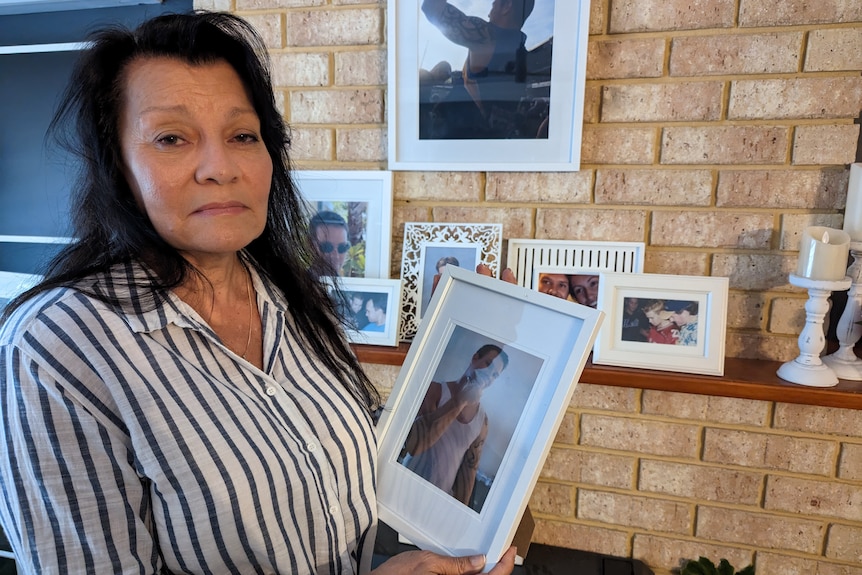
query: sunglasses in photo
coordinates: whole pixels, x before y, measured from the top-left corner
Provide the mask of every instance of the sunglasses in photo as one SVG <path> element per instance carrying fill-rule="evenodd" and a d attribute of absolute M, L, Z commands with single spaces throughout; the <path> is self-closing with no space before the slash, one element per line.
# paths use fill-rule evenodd
<path fill-rule="evenodd" d="M 346 252 L 350 249 L 351 245 L 349 242 L 344 242 L 340 243 L 336 246 L 331 242 L 328 241 L 324 242 L 319 242 L 318 247 L 322 254 L 326 254 L 330 253 L 337 248 L 338 253 L 342 254 Z"/>

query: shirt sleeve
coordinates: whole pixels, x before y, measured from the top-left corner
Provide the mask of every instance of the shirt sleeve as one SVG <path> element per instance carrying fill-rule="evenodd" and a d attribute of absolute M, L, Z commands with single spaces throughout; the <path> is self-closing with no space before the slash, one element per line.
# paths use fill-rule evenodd
<path fill-rule="evenodd" d="M 152 518 L 147 482 L 136 472 L 128 433 L 107 399 L 88 391 L 88 382 L 80 380 L 82 375 L 64 372 L 62 358 L 45 353 L 26 353 L 15 345 L 0 347 L 0 440 L 5 448 L 5 455 L 0 462 L 0 487 L 3 497 L 0 507 L 0 521 L 13 547 L 19 573 L 158 573 L 162 566 L 150 529 Z"/>

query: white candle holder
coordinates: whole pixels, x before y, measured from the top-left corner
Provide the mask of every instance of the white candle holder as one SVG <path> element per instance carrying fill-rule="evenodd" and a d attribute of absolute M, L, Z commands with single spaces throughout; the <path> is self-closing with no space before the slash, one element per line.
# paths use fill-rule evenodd
<path fill-rule="evenodd" d="M 850 276 L 840 280 L 817 280 L 790 274 L 789 279 L 791 284 L 808 290 L 809 298 L 805 305 L 806 322 L 798 339 L 800 354 L 797 358 L 781 365 L 777 372 L 778 376 L 787 381 L 798 384 L 815 387 L 831 387 L 837 385 L 838 378 L 835 372 L 821 360 L 820 355 L 825 346 L 823 323 L 824 318 L 829 309 L 828 299 L 832 292 L 848 289 L 852 283 Z"/>
<path fill-rule="evenodd" d="M 860 314 L 862 310 L 862 242 L 850 241 L 850 251 L 853 261 L 847 270 L 847 275 L 852 281 L 848 294 L 846 304 L 836 328 L 836 333 L 839 343 L 839 349 L 832 354 L 823 357 L 823 362 L 833 369 L 838 378 L 857 381 L 862 380 L 862 361 L 855 355 L 854 346 L 862 334 L 862 326 L 857 323 L 861 319 Z"/>

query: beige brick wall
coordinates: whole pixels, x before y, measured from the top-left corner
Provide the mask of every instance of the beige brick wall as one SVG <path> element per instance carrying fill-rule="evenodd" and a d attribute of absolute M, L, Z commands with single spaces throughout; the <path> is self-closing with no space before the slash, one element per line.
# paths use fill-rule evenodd
<path fill-rule="evenodd" d="M 803 317 L 804 293 L 788 284 L 787 274 L 795 269 L 800 231 L 813 224 L 841 227 L 849 163 L 857 160 L 862 86 L 862 2 L 858 0 L 592 0 L 580 173 L 395 173 L 394 182 L 392 273 L 398 275 L 404 221 L 491 221 L 504 223 L 504 237 L 644 241 L 647 272 L 729 276 L 728 356 L 788 360 L 798 352 L 796 340 Z M 660 574 L 668 573 L 685 557 L 726 557 L 739 567 L 756 558 L 760 575 L 862 575 L 862 412 L 581 384 L 530 502 L 538 521 L 536 541 L 642 559 Z M 311 169 L 386 169 L 386 2 L 382 0 L 197 0 L 196 7 L 230 10 L 249 18 L 265 37 L 273 59 L 277 96 L 293 131 L 293 156 L 301 167 Z M 397 367 L 368 365 L 371 376 L 386 391 L 395 379 Z"/>

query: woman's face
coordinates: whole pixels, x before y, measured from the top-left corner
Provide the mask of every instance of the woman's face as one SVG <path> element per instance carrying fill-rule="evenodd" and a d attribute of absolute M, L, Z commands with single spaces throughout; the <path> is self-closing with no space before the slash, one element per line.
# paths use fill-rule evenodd
<path fill-rule="evenodd" d="M 236 252 L 261 234 L 265 226 L 273 166 L 260 134 L 260 122 L 239 77 L 229 64 L 222 62 L 193 66 L 171 58 L 154 57 L 132 61 L 126 70 L 119 128 L 124 173 L 137 204 L 164 240 L 192 260 Z"/>

